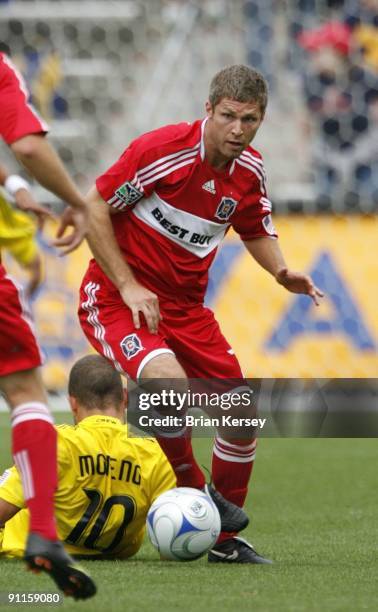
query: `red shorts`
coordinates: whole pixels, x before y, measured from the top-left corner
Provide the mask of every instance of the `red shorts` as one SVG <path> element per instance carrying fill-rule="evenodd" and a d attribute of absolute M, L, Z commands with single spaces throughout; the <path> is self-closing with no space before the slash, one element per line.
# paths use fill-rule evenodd
<path fill-rule="evenodd" d="M 37 367 L 42 364 L 42 356 L 34 333 L 34 329 L 31 314 L 21 288 L 14 283 L 6 274 L 4 267 L 0 264 L 0 301 L 1 305 L 0 318 L 0 377 L 13 373 Z"/>
<path fill-rule="evenodd" d="M 6 55 L 0 54 L 0 134 L 7 144 L 11 144 L 26 135 L 37 133 L 44 133 L 48 131 L 48 127 L 30 103 L 28 103 L 28 92 L 22 76 L 17 69 Z"/>
<path fill-rule="evenodd" d="M 163 319 L 160 323 L 158 334 L 151 334 L 144 322 L 139 330 L 135 330 L 130 309 L 124 304 L 117 289 L 104 275 L 101 271 L 91 266 L 83 280 L 80 293 L 79 319 L 84 332 L 89 341 L 97 351 L 111 361 L 118 370 L 135 380 L 139 378 L 144 367 L 152 358 L 163 353 L 173 353 L 185 371 L 189 378 L 243 378 L 239 363 L 231 347 L 222 334 L 212 311 L 201 304 L 186 305 L 160 298 L 159 303 Z"/>

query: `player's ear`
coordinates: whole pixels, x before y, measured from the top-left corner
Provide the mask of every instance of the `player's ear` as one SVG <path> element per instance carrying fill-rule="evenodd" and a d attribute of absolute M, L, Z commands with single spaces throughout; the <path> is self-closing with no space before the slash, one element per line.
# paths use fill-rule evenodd
<path fill-rule="evenodd" d="M 126 410 L 127 409 L 128 401 L 128 392 L 127 388 L 123 388 L 124 405 L 124 409 Z"/>
<path fill-rule="evenodd" d="M 213 114 L 213 108 L 209 100 L 207 100 L 205 104 L 205 106 L 206 112 L 208 117 L 211 117 Z"/>
<path fill-rule="evenodd" d="M 75 423 L 77 422 L 78 412 L 78 400 L 73 396 L 69 395 L 68 397 L 71 410 L 72 411 Z"/>

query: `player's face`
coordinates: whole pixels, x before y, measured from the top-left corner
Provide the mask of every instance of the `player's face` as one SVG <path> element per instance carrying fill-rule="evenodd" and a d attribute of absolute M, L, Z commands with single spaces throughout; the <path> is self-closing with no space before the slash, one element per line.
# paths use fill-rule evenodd
<path fill-rule="evenodd" d="M 224 98 L 213 108 L 209 102 L 206 103 L 206 109 L 209 118 L 205 129 L 205 142 L 206 154 L 210 161 L 216 165 L 222 165 L 235 158 L 237 158 L 253 139 L 263 120 L 264 115 L 258 102 L 248 102 L 244 103 L 226 98 Z"/>

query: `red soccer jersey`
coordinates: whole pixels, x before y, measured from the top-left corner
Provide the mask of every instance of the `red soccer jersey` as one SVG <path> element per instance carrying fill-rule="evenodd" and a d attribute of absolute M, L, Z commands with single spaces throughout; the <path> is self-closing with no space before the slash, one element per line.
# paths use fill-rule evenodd
<path fill-rule="evenodd" d="M 222 171 L 217 171 L 206 161 L 203 137 L 206 120 L 166 126 L 143 135 L 132 142 L 119 159 L 108 171 L 97 179 L 96 186 L 103 199 L 120 213 L 112 215 L 113 228 L 119 245 L 140 282 L 160 295 L 192 301 L 202 301 L 207 287 L 208 271 L 221 241 L 231 226 L 245 240 L 265 236 L 276 237 L 270 214 L 271 204 L 266 195 L 264 166 L 260 154 L 250 146 Z"/>

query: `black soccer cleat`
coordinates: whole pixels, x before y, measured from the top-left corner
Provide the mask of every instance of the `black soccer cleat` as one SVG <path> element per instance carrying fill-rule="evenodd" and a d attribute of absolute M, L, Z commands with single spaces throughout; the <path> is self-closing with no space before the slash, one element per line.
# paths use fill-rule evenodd
<path fill-rule="evenodd" d="M 221 520 L 221 531 L 229 533 L 238 532 L 246 528 L 249 522 L 249 518 L 243 509 L 231 502 L 227 500 L 210 484 L 206 484 L 203 489 L 203 490 L 213 501 L 219 512 Z"/>
<path fill-rule="evenodd" d="M 68 555 L 60 541 L 50 541 L 35 533 L 30 533 L 28 539 L 24 558 L 29 569 L 36 573 L 43 571 L 49 574 L 58 586 L 67 596 L 71 596 L 75 599 L 86 599 L 95 595 L 97 589 L 95 584 L 89 575 Z"/>
<path fill-rule="evenodd" d="M 208 561 L 214 563 L 240 563 L 263 564 L 272 564 L 272 561 L 259 555 L 251 544 L 242 538 L 236 536 L 218 543 L 208 552 Z"/>

